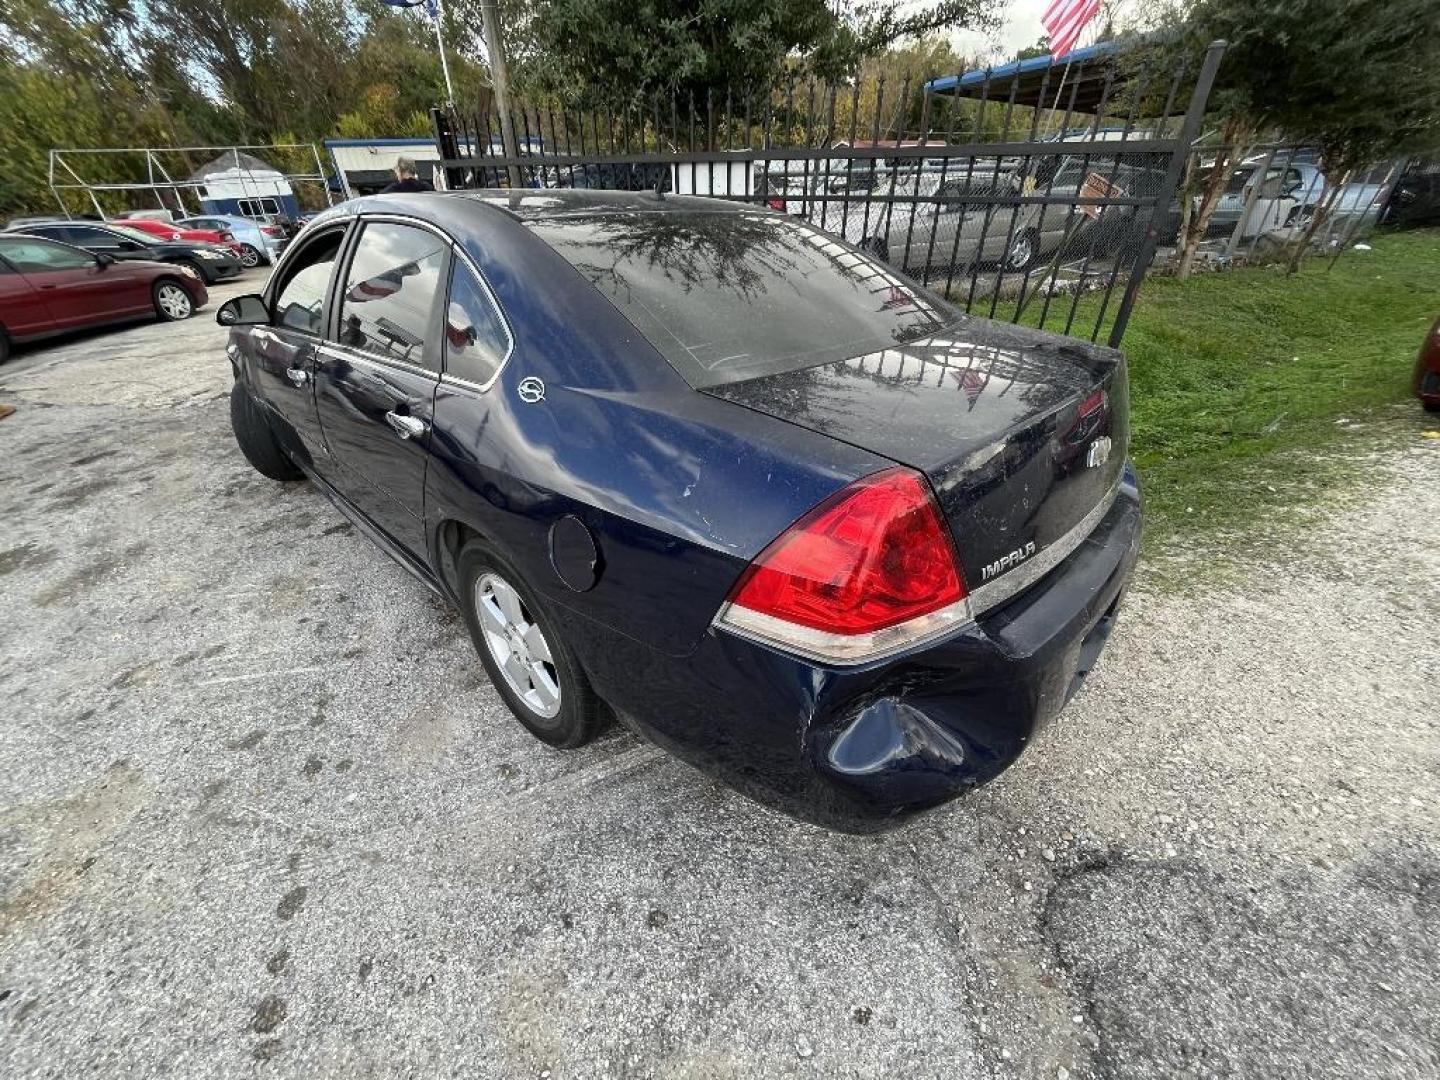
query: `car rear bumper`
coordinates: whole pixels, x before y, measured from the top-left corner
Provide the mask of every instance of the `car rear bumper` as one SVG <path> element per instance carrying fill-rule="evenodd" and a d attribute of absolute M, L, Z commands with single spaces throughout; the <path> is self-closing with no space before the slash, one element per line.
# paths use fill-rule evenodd
<path fill-rule="evenodd" d="M 1017 759 L 1035 735 L 1079 689 L 1104 647 L 1138 555 L 1142 507 L 1133 471 L 1127 470 L 1113 505 L 1086 541 L 1033 586 L 944 639 L 869 665 L 847 668 L 824 667 L 716 629 L 707 633 L 693 655 L 678 661 L 637 645 L 613 642 L 583 658 L 598 691 L 630 722 L 659 744 L 749 794 L 797 816 L 851 832 L 884 829 L 992 779 Z"/>

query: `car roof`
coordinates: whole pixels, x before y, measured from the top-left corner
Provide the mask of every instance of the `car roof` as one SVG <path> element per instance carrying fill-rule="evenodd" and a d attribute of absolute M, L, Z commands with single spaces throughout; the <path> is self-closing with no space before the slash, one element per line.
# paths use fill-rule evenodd
<path fill-rule="evenodd" d="M 559 188 L 555 189 L 484 189 L 460 192 L 435 193 L 435 197 L 443 199 L 463 199 L 498 207 L 519 220 L 564 216 L 624 212 L 684 212 L 739 213 L 757 206 L 718 199 L 684 195 L 658 194 L 652 190 L 640 191 Z"/>

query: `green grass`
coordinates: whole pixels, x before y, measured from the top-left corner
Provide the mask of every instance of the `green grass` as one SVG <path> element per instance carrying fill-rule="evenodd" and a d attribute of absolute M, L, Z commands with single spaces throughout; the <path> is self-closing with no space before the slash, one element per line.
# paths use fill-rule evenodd
<path fill-rule="evenodd" d="M 1295 278 L 1272 266 L 1202 274 L 1185 282 L 1155 276 L 1144 283 L 1123 343 L 1130 365 L 1132 400 L 1132 452 L 1145 486 L 1151 547 L 1187 546 L 1210 535 L 1257 533 L 1292 510 L 1342 488 L 1356 473 L 1343 461 L 1345 444 L 1390 406 L 1408 400 L 1410 374 L 1426 329 L 1440 313 L 1440 229 L 1375 236 L 1372 251 L 1347 251 L 1331 271 L 1326 260 L 1312 260 Z M 1076 326 L 1093 326 L 1099 298 L 1082 299 Z M 1438 426 L 1424 421 L 1414 403 L 1414 427 Z"/>

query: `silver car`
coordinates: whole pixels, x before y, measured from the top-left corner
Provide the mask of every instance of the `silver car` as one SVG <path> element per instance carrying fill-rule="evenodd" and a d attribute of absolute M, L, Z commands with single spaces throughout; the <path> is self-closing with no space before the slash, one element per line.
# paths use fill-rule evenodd
<path fill-rule="evenodd" d="M 1008 207 L 989 199 L 1014 195 L 1014 174 L 990 167 L 980 170 L 951 166 L 948 170 L 931 168 L 888 176 L 867 193 L 848 200 L 829 202 L 816 217 L 823 227 L 900 268 L 927 279 L 955 268 L 994 263 L 1014 272 L 1028 268 L 1039 254 L 1032 222 L 1034 206 Z"/>

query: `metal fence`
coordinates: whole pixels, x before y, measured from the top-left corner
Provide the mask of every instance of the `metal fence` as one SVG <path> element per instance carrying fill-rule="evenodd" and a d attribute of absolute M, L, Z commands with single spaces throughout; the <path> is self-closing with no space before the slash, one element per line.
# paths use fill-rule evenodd
<path fill-rule="evenodd" d="M 903 270 L 971 312 L 1119 343 L 1141 281 L 1159 243 L 1172 239 L 1179 226 L 1178 186 L 1224 46 L 1217 41 L 1193 70 L 1160 70 L 1142 57 L 1109 50 L 1041 70 L 1002 70 L 892 86 L 862 77 L 831 83 L 793 79 L 774 89 L 660 97 L 614 109 L 571 109 L 557 103 L 512 102 L 515 154 L 505 154 L 499 115 L 433 112 L 445 187 L 613 188 L 710 196 L 763 206 L 807 220 Z"/>

